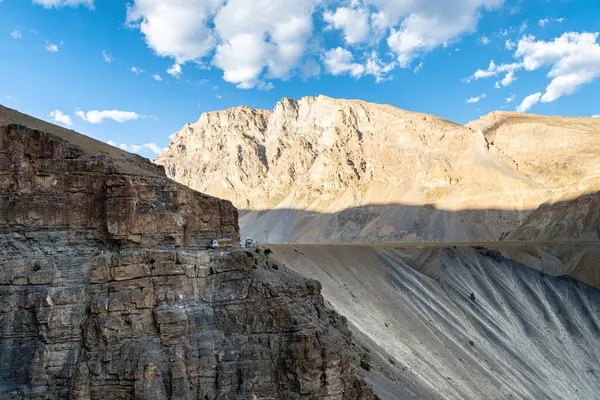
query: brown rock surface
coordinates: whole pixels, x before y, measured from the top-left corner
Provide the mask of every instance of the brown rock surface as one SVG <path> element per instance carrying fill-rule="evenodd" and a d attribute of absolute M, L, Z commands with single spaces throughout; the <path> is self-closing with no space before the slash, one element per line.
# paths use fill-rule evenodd
<path fill-rule="evenodd" d="M 211 238 L 226 236 L 239 240 L 236 210 L 230 202 L 197 193 L 166 178 L 161 167 L 76 133 L 43 122 L 5 108 L 0 108 L 0 398 L 23 399 L 278 399 L 282 398 L 331 399 L 371 399 L 371 388 L 355 376 L 355 363 L 350 350 L 351 337 L 344 318 L 325 308 L 318 282 L 305 279 L 255 252 L 218 252 L 205 249 Z"/>
<path fill-rule="evenodd" d="M 528 215 L 543 203 L 566 197 L 571 199 L 600 190 L 600 119 L 552 117 L 496 112 L 464 126 L 430 115 L 399 110 L 391 106 L 320 96 L 281 100 L 272 111 L 240 107 L 203 114 L 196 123 L 186 125 L 156 162 L 165 166 L 168 176 L 197 190 L 231 200 L 241 211 L 241 236 L 264 240 L 274 243 L 298 242 L 451 241 L 496 240 L 515 230 Z"/>

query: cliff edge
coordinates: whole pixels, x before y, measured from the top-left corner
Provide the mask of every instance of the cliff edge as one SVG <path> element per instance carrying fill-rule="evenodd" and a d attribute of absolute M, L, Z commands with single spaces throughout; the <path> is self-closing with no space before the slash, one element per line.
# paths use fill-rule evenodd
<path fill-rule="evenodd" d="M 325 308 L 318 282 L 304 278 L 278 265 L 261 252 L 215 251 L 206 249 L 212 238 L 228 236 L 239 242 L 238 212 L 230 202 L 195 192 L 165 177 L 163 169 L 138 156 L 132 155 L 84 136 L 2 107 L 0 120 L 0 397 L 16 399 L 186 399 L 372 399 L 371 387 L 355 374 L 356 363 L 351 350 L 352 339 L 344 318 Z"/>

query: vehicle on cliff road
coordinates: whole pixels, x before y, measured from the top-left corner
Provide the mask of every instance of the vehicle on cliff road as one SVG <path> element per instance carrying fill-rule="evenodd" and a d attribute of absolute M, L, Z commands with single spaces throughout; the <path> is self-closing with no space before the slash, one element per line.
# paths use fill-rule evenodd
<path fill-rule="evenodd" d="M 224 238 L 226 239 L 213 239 L 211 244 L 211 248 L 215 249 L 218 248 L 228 248 L 233 246 L 233 240 L 228 238 Z"/>
<path fill-rule="evenodd" d="M 248 239 L 245 240 L 245 248 L 252 248 L 254 247 L 254 243 L 253 239 L 248 238 Z"/>

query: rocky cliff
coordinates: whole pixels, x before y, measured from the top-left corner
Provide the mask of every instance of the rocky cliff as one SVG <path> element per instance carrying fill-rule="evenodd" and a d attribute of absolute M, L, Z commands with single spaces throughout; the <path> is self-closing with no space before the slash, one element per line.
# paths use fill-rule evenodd
<path fill-rule="evenodd" d="M 545 202 L 565 197 L 572 199 L 600 189 L 596 176 L 600 170 L 600 120 L 593 118 L 566 118 L 495 112 L 464 126 L 430 115 L 405 111 L 390 106 L 320 96 L 281 100 L 272 111 L 241 107 L 203 114 L 197 122 L 185 126 L 174 138 L 168 149 L 155 162 L 165 166 L 168 176 L 197 190 L 231 200 L 241 211 L 241 235 L 272 242 L 442 241 L 497 240 L 515 230 L 531 212 Z"/>
<path fill-rule="evenodd" d="M 304 279 L 257 252 L 216 252 L 205 249 L 211 238 L 227 236 L 239 241 L 237 211 L 230 202 L 197 193 L 165 177 L 163 169 L 143 159 L 78 134 L 7 109 L 0 108 L 0 398 L 23 399 L 188 399 L 372 399 L 371 388 L 355 375 L 355 362 L 351 350 L 351 338 L 345 319 L 324 307 L 318 282 Z"/>

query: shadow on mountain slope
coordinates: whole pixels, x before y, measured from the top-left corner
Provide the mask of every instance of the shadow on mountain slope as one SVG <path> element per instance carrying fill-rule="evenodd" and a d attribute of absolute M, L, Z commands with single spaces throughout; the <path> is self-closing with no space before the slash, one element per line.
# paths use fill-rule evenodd
<path fill-rule="evenodd" d="M 303 210 L 279 209 L 264 211 L 240 210 L 240 227 L 242 238 L 249 237 L 263 243 L 366 243 L 427 242 L 477 244 L 485 241 L 485 247 L 496 248 L 503 257 L 515 260 L 551 275 L 569 275 L 593 286 L 600 287 L 600 245 L 596 242 L 600 237 L 600 191 L 577 198 L 544 205 L 535 210 L 521 211 L 499 210 L 473 210 L 451 211 L 439 209 L 431 205 L 418 206 L 397 204 L 363 206 L 332 213 L 321 213 Z"/>

